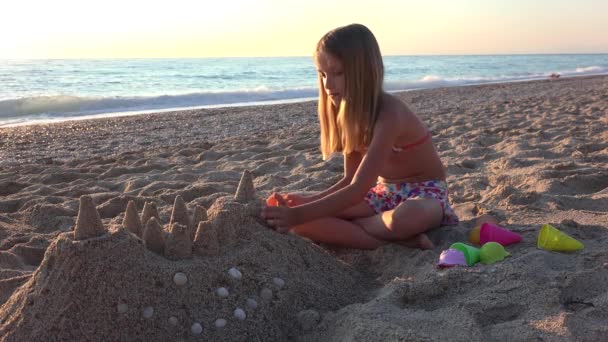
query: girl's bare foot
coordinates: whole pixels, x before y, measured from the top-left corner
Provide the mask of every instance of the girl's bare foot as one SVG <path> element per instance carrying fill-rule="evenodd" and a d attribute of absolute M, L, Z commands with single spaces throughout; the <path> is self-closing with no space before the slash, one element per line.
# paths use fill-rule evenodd
<path fill-rule="evenodd" d="M 424 250 L 430 249 L 434 249 L 434 245 L 427 235 L 423 233 L 421 233 L 407 240 L 399 241 L 396 242 L 399 244 L 407 247 L 414 248 L 418 248 Z"/>

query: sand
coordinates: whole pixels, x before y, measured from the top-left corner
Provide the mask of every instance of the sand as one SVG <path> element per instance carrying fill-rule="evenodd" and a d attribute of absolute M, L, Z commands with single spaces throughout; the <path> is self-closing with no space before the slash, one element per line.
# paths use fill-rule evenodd
<path fill-rule="evenodd" d="M 338 155 L 323 163 L 319 152 L 315 102 L 265 106 L 195 110 L 0 129 L 0 341 L 118 340 L 125 341 L 287 341 L 600 341 L 608 334 L 608 77 L 588 77 L 413 91 L 400 94 L 431 128 L 438 151 L 449 172 L 450 201 L 461 219 L 460 225 L 435 229 L 428 234 L 437 248 L 423 251 L 391 243 L 370 252 L 317 245 L 294 235 L 279 234 L 265 227 L 256 215 L 264 198 L 273 191 L 313 192 L 324 189 L 341 178 L 342 158 Z M 495 264 L 440 269 L 436 266 L 440 252 L 455 242 L 465 242 L 478 216 L 492 214 L 501 226 L 524 236 L 522 242 L 506 247 L 511 256 Z M 541 224 L 549 223 L 585 244 L 582 251 L 563 253 L 537 249 L 536 240 Z M 92 202 L 91 210 L 78 214 L 82 203 Z M 235 279 L 228 271 L 235 267 L 242 276 Z M 227 297 L 218 295 L 218 288 L 227 288 Z"/>

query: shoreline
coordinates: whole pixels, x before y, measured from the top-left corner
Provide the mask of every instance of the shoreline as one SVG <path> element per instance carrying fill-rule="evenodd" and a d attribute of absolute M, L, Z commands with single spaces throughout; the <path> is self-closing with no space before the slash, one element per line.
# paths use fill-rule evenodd
<path fill-rule="evenodd" d="M 127 151 L 169 145 L 216 141 L 228 138 L 303 127 L 318 127 L 316 100 L 295 103 L 171 111 L 82 120 L 71 120 L 54 123 L 27 125 L 11 127 L 0 127 L 0 166 L 39 161 L 64 160 L 85 156 L 111 155 Z M 592 85 L 608 81 L 608 76 L 584 76 L 550 80 L 527 81 L 424 89 L 394 93 L 416 111 L 428 125 L 430 115 L 447 112 L 454 108 L 474 106 L 487 106 L 502 101 L 524 99 L 536 96 L 536 91 L 555 98 L 570 93 L 586 94 L 578 86 Z M 135 140 L 130 142 L 129 135 Z"/>
<path fill-rule="evenodd" d="M 45 119 L 36 119 L 24 122 L 8 123 L 0 124 L 0 129 L 34 125 L 41 125 L 61 123 L 76 121 L 100 119 L 109 119 L 129 116 L 133 116 L 151 114 L 193 111 L 208 109 L 218 109 L 280 105 L 316 101 L 316 97 L 308 98 L 279 99 L 275 100 L 219 104 L 179 107 L 175 108 L 144 109 L 138 110 L 139 109 L 102 113 L 95 113 L 85 114 L 80 116 L 73 113 L 69 116 Z M 505 81 L 489 81 L 476 83 L 474 82 L 467 84 L 434 86 L 395 90 L 387 90 L 388 93 L 397 94 L 408 92 L 435 89 L 456 88 L 478 86 L 518 83 L 550 81 L 556 81 L 543 77 L 536 77 L 528 79 L 516 79 Z M 577 75 L 562 75 L 560 79 L 608 77 L 608 74 L 603 74 Z M 13 119 L 18 121 L 18 118 Z"/>

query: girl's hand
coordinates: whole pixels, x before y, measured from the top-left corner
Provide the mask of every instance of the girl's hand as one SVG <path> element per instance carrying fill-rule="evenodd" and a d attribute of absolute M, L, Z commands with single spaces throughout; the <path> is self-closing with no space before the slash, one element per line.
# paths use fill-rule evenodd
<path fill-rule="evenodd" d="M 267 198 L 266 203 L 269 206 L 279 206 L 278 198 L 283 199 L 288 207 L 292 207 L 297 206 L 308 203 L 313 201 L 313 199 L 309 197 L 299 194 L 295 193 L 291 194 L 283 194 L 273 193 Z"/>
<path fill-rule="evenodd" d="M 268 205 L 262 209 L 261 217 L 266 220 L 267 224 L 272 227 L 276 230 L 281 233 L 287 232 L 290 228 L 296 224 L 296 218 L 294 214 L 294 209 L 289 208 L 287 200 L 277 193 L 273 193 L 269 199 L 273 199 L 277 201 L 278 206 L 270 206 Z"/>
<path fill-rule="evenodd" d="M 286 194 L 282 196 L 286 201 L 288 206 L 290 207 L 302 205 L 307 203 L 312 202 L 312 198 L 300 194 L 294 193 L 290 194 Z"/>

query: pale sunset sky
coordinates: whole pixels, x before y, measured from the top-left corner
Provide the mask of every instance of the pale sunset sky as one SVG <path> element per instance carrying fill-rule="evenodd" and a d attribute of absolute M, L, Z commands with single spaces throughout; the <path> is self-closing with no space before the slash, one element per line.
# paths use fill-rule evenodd
<path fill-rule="evenodd" d="M 386 0 L 210 0 L 166 0 L 162 1 L 116 0 L 5 0 L 0 3 L 0 58 L 158 58 L 241 56 L 310 56 L 319 37 L 332 28 L 355 22 L 368 26 L 375 33 L 384 55 L 567 53 L 608 53 L 608 0 L 602 0 Z"/>

